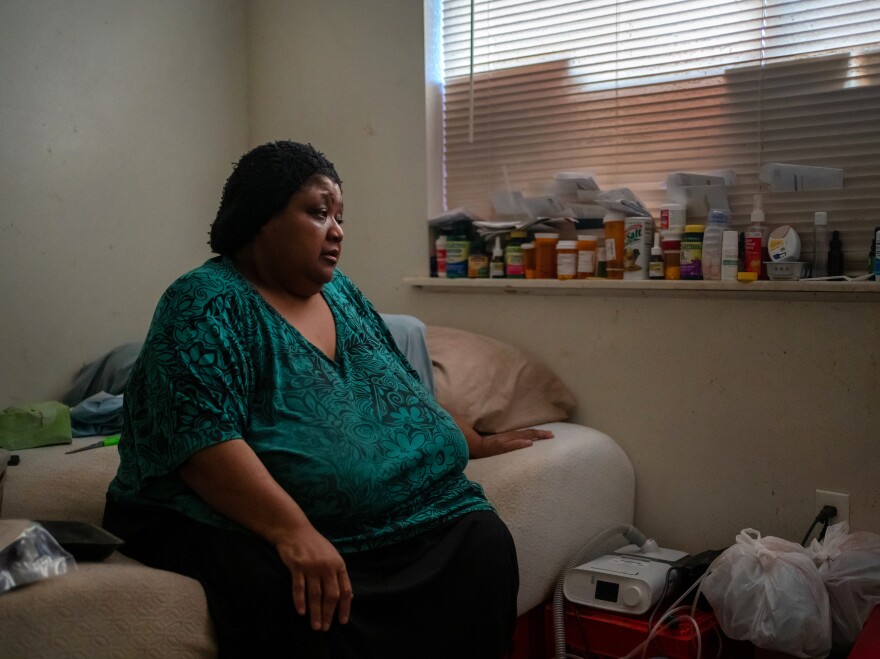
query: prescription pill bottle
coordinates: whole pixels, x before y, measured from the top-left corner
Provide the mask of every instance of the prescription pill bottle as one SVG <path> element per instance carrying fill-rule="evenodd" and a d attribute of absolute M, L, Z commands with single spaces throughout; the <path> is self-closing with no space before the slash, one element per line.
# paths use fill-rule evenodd
<path fill-rule="evenodd" d="M 677 230 L 663 230 L 661 233 L 661 244 L 663 260 L 663 269 L 664 279 L 669 280 L 676 280 L 680 279 L 680 251 L 682 232 Z"/>
<path fill-rule="evenodd" d="M 607 267 L 607 279 L 624 279 L 624 271 L 625 215 L 621 212 L 609 211 L 603 219 L 605 238 L 605 248 Z"/>
<path fill-rule="evenodd" d="M 536 256 L 536 268 L 537 278 L 542 279 L 556 279 L 556 245 L 559 239 L 558 234 L 552 233 L 536 233 L 534 237 Z"/>
<path fill-rule="evenodd" d="M 577 272 L 577 260 L 578 256 L 577 241 L 569 240 L 559 240 L 556 246 L 557 270 L 557 280 L 566 280 L 575 279 Z"/>
<path fill-rule="evenodd" d="M 596 267 L 597 237 L 589 235 L 578 235 L 577 248 L 578 252 L 577 261 L 577 273 L 576 277 L 579 279 L 586 279 L 595 277 Z"/>
<path fill-rule="evenodd" d="M 535 244 L 531 242 L 521 244 L 522 259 L 526 279 L 536 279 L 536 257 Z"/>
<path fill-rule="evenodd" d="M 680 248 L 680 279 L 685 280 L 702 280 L 702 242 L 705 229 L 705 225 L 686 225 L 681 239 Z"/>

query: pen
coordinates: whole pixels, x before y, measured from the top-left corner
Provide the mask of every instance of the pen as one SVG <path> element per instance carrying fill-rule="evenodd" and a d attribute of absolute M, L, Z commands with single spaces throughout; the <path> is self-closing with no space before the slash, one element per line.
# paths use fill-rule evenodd
<path fill-rule="evenodd" d="M 107 446 L 113 446 L 118 445 L 120 439 L 120 435 L 109 436 L 97 442 L 66 452 L 66 454 L 75 453 L 91 449 Z"/>

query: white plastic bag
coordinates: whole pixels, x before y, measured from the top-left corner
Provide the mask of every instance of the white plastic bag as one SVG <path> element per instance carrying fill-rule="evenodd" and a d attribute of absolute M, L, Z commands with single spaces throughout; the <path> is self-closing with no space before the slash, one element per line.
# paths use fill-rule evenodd
<path fill-rule="evenodd" d="M 880 605 L 880 535 L 864 531 L 849 533 L 847 523 L 843 522 L 829 527 L 822 541 L 812 540 L 810 551 L 829 596 L 833 645 L 836 650 L 850 651 L 864 624 L 874 607 Z"/>
<path fill-rule="evenodd" d="M 807 551 L 797 544 L 773 536 L 763 537 L 753 529 L 746 529 L 736 536 L 736 544 L 726 550 L 713 561 L 701 586 L 702 592 L 712 607 L 724 633 L 732 639 L 749 641 L 758 647 L 781 652 L 804 658 L 827 655 L 831 648 L 831 632 L 828 596 L 818 571 Z"/>
<path fill-rule="evenodd" d="M 5 520 L 0 520 L 0 595 L 22 585 L 53 576 L 64 574 L 76 568 L 76 563 L 71 554 L 64 550 L 41 524 L 27 520 Z"/>

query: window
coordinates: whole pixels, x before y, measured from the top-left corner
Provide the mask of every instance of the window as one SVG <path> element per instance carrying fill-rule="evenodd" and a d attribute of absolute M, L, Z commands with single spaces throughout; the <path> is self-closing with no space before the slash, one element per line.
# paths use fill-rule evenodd
<path fill-rule="evenodd" d="M 799 230 L 808 250 L 814 211 L 828 211 L 830 229 L 840 230 L 849 268 L 865 270 L 874 226 L 880 226 L 880 2 L 869 0 L 472 0 L 443 0 L 444 180 L 447 208 L 461 206 L 490 217 L 490 193 L 511 184 L 528 195 L 542 193 L 558 171 L 591 171 L 602 188 L 630 187 L 655 215 L 666 197 L 663 187 L 667 173 L 733 170 L 737 180 L 727 191 L 736 226 L 747 224 L 754 194 L 761 191 L 769 225 L 791 224 Z M 757 176 L 761 165 L 769 161 L 843 168 L 844 190 L 773 192 Z"/>

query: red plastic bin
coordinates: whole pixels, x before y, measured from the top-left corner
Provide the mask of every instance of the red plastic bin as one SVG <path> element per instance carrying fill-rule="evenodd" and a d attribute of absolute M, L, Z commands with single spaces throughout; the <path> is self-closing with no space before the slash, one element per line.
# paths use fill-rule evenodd
<path fill-rule="evenodd" d="M 622 657 L 630 652 L 648 637 L 648 615 L 639 616 L 622 614 L 566 603 L 564 617 L 566 643 L 571 651 L 580 654 L 590 654 L 602 657 Z M 646 656 L 663 656 L 672 659 L 695 659 L 697 655 L 696 629 L 688 622 L 682 622 L 673 628 L 665 627 L 652 640 Z M 696 611 L 694 617 L 700 630 L 703 657 L 714 657 L 717 653 L 721 637 L 717 621 L 711 612 Z M 546 610 L 548 630 L 552 629 L 552 606 L 548 605 Z M 552 656 L 552 637 L 548 646 L 548 656 Z"/>

